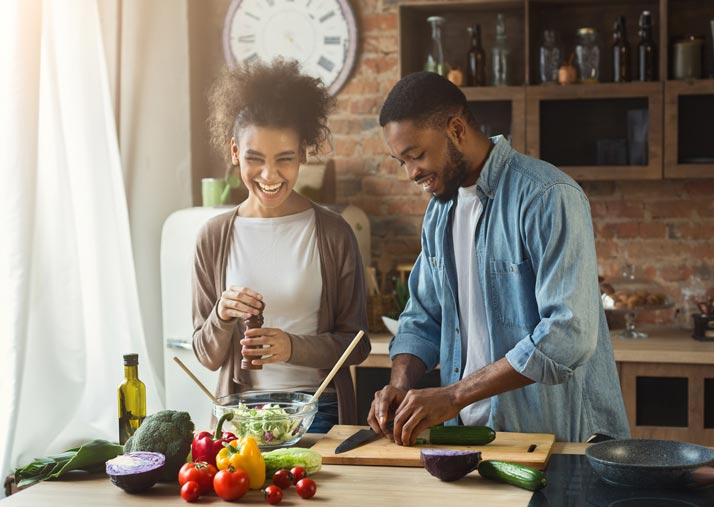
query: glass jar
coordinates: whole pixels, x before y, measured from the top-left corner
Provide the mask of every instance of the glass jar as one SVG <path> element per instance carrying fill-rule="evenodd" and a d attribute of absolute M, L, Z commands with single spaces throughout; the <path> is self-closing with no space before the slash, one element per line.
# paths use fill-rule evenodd
<path fill-rule="evenodd" d="M 446 76 L 446 70 L 443 47 L 441 28 L 445 21 L 445 18 L 438 16 L 429 16 L 426 21 L 431 25 L 431 38 L 424 66 L 424 71 L 434 72 L 443 76 Z"/>
<path fill-rule="evenodd" d="M 575 58 L 575 64 L 577 69 L 580 82 L 587 83 L 599 82 L 600 68 L 600 49 L 598 43 L 598 36 L 595 28 L 579 28 L 576 33 Z"/>
<path fill-rule="evenodd" d="M 561 53 L 557 39 L 557 33 L 553 30 L 545 30 L 543 33 L 543 39 L 539 51 L 539 66 L 541 83 L 546 84 L 554 84 L 558 82 L 558 75 L 561 59 Z"/>
<path fill-rule="evenodd" d="M 506 31 L 505 20 L 504 15 L 498 12 L 496 20 L 496 38 L 492 47 L 492 64 L 493 86 L 506 86 L 510 84 L 510 49 L 508 43 Z"/>

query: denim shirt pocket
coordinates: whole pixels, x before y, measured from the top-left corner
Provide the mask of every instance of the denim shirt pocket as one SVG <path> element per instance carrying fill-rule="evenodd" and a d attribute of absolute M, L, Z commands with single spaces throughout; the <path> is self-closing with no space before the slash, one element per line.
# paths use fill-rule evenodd
<path fill-rule="evenodd" d="M 540 319 L 535 298 L 535 276 L 529 258 L 518 262 L 513 262 L 505 260 L 490 260 L 490 284 L 492 303 L 495 308 L 495 313 L 500 323 L 507 327 L 517 327 L 532 330 Z"/>

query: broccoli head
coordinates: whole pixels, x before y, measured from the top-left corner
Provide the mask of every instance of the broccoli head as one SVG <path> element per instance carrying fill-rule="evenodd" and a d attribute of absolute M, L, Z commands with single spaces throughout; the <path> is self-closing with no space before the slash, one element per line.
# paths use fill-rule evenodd
<path fill-rule="evenodd" d="M 188 413 L 183 411 L 164 410 L 155 413 L 145 418 L 142 424 L 126 442 L 124 448 L 124 452 L 144 451 L 164 453 L 166 460 L 162 481 L 176 481 L 179 469 L 185 462 L 190 451 L 193 438 L 194 425 Z"/>

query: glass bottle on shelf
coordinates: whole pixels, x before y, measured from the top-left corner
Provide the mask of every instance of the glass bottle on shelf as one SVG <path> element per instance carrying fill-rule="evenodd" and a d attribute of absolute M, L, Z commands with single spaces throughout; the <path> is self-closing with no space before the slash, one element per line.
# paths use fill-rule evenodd
<path fill-rule="evenodd" d="M 598 45 L 596 29 L 587 27 L 577 29 L 576 35 L 575 56 L 576 65 L 578 72 L 579 80 L 584 83 L 595 83 L 599 81 L 600 67 L 600 49 Z"/>
<path fill-rule="evenodd" d="M 656 45 L 653 36 L 653 21 L 650 11 L 643 11 L 640 16 L 638 25 L 639 27 L 638 36 L 639 34 L 638 52 L 637 79 L 640 81 L 653 81 L 657 80 L 656 52 Z"/>
<path fill-rule="evenodd" d="M 542 43 L 539 49 L 539 59 L 540 79 L 542 84 L 556 84 L 558 81 L 558 75 L 561 59 L 561 53 L 557 39 L 557 33 L 553 30 L 544 30 Z"/>
<path fill-rule="evenodd" d="M 125 377 L 118 389 L 118 413 L 119 435 L 119 443 L 123 445 L 131 437 L 141 424 L 146 416 L 146 402 L 145 385 L 138 377 L 138 354 L 127 354 L 123 356 L 124 360 L 124 371 Z"/>
<path fill-rule="evenodd" d="M 627 82 L 631 81 L 630 70 L 630 51 L 629 44 L 627 40 L 626 29 L 626 25 L 624 16 L 619 16 L 614 25 L 613 32 L 613 44 L 612 48 L 613 64 L 613 82 Z"/>
<path fill-rule="evenodd" d="M 486 71 L 485 73 L 486 57 L 481 42 L 481 29 L 479 23 L 467 29 L 470 35 L 471 45 L 467 54 L 466 75 L 466 86 L 486 86 Z"/>
<path fill-rule="evenodd" d="M 427 55 L 424 67 L 425 71 L 433 72 L 445 76 L 447 72 L 445 63 L 442 39 L 441 28 L 445 21 L 445 18 L 438 16 L 429 16 L 426 21 L 431 24 L 431 38 Z"/>
<path fill-rule="evenodd" d="M 510 50 L 508 46 L 507 37 L 505 27 L 505 20 L 503 14 L 499 13 L 496 20 L 496 39 L 492 48 L 492 60 L 493 86 L 507 86 L 510 80 L 509 71 Z"/>

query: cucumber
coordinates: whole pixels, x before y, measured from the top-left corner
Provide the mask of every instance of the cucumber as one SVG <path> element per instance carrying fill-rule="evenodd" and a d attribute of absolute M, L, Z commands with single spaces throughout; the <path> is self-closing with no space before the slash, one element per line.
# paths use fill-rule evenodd
<path fill-rule="evenodd" d="M 495 460 L 487 460 L 481 462 L 478 467 L 478 472 L 482 477 L 503 482 L 532 491 L 535 491 L 546 486 L 547 482 L 544 473 L 541 471 L 529 466 L 505 461 Z"/>
<path fill-rule="evenodd" d="M 431 444 L 464 445 L 484 445 L 493 441 L 496 436 L 495 431 L 489 427 L 485 426 L 435 426 L 430 429 L 429 440 Z"/>

